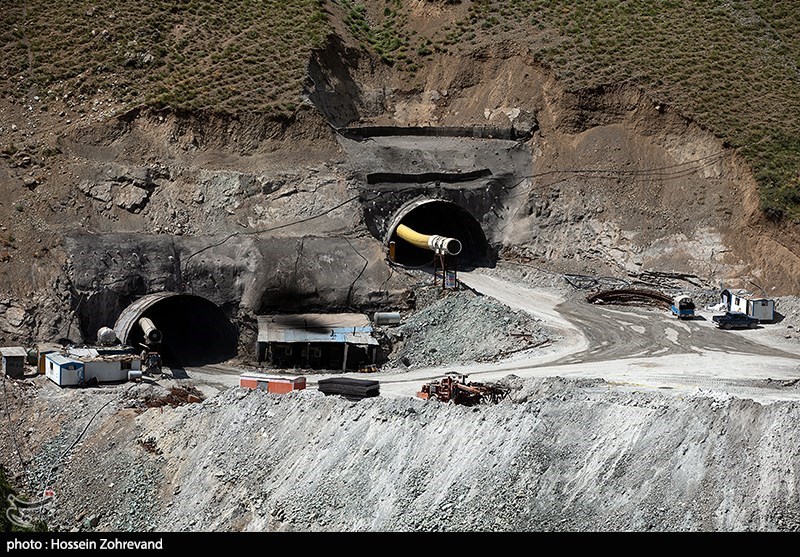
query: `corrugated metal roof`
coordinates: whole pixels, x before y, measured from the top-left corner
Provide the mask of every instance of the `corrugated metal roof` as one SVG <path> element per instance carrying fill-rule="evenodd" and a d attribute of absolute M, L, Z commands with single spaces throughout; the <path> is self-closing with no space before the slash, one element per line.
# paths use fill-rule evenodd
<path fill-rule="evenodd" d="M 100 361 L 105 361 L 109 362 L 118 361 L 131 361 L 139 359 L 140 355 L 127 350 L 105 351 L 101 349 L 84 347 L 69 347 L 68 352 L 69 356 L 76 358 L 83 362 Z"/>
<path fill-rule="evenodd" d="M 240 374 L 241 378 L 249 379 L 266 380 L 271 380 L 288 381 L 292 382 L 297 381 L 301 379 L 305 379 L 305 376 L 290 376 L 270 375 L 262 373 L 254 372 L 248 372 Z"/>
<path fill-rule="evenodd" d="M 99 358 L 99 353 L 96 349 L 86 348 L 68 348 L 68 352 L 71 356 L 83 358 Z"/>
<path fill-rule="evenodd" d="M 765 297 L 757 295 L 751 292 L 744 289 L 726 289 L 730 294 L 752 301 L 761 301 L 763 300 L 768 301 L 772 301 L 772 299 Z"/>
<path fill-rule="evenodd" d="M 62 366 L 60 365 L 78 364 L 83 366 L 83 362 L 57 353 L 50 353 L 46 355 L 46 359 L 50 360 L 57 365 Z"/>
<path fill-rule="evenodd" d="M 371 333 L 347 333 L 344 338 L 344 342 L 349 344 L 364 345 L 378 345 L 378 340 L 371 336 Z"/>
<path fill-rule="evenodd" d="M 27 351 L 22 347 L 0 347 L 0 354 L 4 357 L 27 357 Z"/>
<path fill-rule="evenodd" d="M 750 301 L 773 301 L 772 299 L 756 295 L 752 293 L 746 293 L 748 294 L 741 295 L 739 296 Z"/>
<path fill-rule="evenodd" d="M 378 345 L 377 340 L 372 337 L 372 328 L 369 319 L 365 314 L 303 314 L 258 316 L 258 342 L 271 343 L 344 343 L 362 345 Z"/>

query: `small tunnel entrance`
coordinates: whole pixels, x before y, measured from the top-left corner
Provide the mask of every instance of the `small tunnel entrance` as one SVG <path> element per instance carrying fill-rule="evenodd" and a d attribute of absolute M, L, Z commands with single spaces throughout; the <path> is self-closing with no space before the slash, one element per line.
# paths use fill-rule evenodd
<path fill-rule="evenodd" d="M 485 235 L 478 221 L 466 210 L 452 202 L 440 200 L 432 200 L 420 203 L 400 214 L 391 227 L 388 242 L 395 242 L 395 261 L 400 264 L 410 266 L 422 266 L 434 261 L 434 252 L 410 244 L 397 235 L 397 227 L 402 223 L 417 232 L 428 235 L 439 235 L 454 238 L 461 242 L 462 249 L 458 257 L 459 267 L 474 265 L 486 258 L 488 245 Z"/>
<path fill-rule="evenodd" d="M 162 340 L 158 348 L 165 365 L 172 367 L 197 366 L 222 362 L 229 359 L 237 354 L 238 332 L 236 327 L 216 304 L 200 296 L 169 293 L 161 293 L 143 297 L 123 311 L 114 328 L 120 341 L 141 350 L 145 337 L 144 332 L 137 322 L 144 317 L 149 318 L 162 334 Z"/>

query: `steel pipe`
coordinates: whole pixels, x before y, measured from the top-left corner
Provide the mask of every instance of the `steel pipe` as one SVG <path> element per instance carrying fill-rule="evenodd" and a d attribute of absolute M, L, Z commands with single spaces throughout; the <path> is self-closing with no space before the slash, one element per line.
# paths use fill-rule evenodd
<path fill-rule="evenodd" d="M 458 255 L 462 249 L 462 245 L 459 240 L 439 235 L 426 235 L 417 232 L 405 225 L 401 224 L 395 229 L 398 236 L 409 243 L 417 247 L 434 251 L 437 253 L 445 253 L 451 255 Z"/>
<path fill-rule="evenodd" d="M 152 320 L 145 317 L 141 317 L 138 321 L 139 326 L 141 327 L 145 335 L 146 341 L 151 344 L 161 343 L 162 338 L 162 334 L 155 326 Z"/>

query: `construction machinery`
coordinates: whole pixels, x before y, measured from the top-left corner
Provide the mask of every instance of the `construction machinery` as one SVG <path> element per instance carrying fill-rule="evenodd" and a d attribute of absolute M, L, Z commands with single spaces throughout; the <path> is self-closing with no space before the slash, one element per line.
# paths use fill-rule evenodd
<path fill-rule="evenodd" d="M 444 378 L 424 384 L 416 397 L 426 400 L 437 400 L 441 402 L 449 402 L 468 406 L 483 403 L 496 403 L 509 395 L 509 389 L 500 386 L 467 381 L 467 375 L 454 372 L 447 372 Z"/>
<path fill-rule="evenodd" d="M 456 257 L 462 250 L 462 244 L 458 239 L 437 235 L 429 235 L 420 233 L 401 223 L 396 229 L 397 236 L 415 247 L 432 251 L 434 252 L 434 269 L 433 274 L 435 283 L 441 276 L 443 288 L 457 289 L 457 266 Z M 393 245 L 390 245 L 390 256 L 394 261 Z"/>
<path fill-rule="evenodd" d="M 162 360 L 160 354 L 155 351 L 145 349 L 142 353 L 141 358 L 141 367 L 143 372 L 150 374 L 162 374 Z"/>
<path fill-rule="evenodd" d="M 152 320 L 143 316 L 137 321 L 144 334 L 145 338 L 145 343 L 140 343 L 144 349 L 141 355 L 141 367 L 143 372 L 150 374 L 160 374 L 162 371 L 162 360 L 158 348 L 163 338 L 161 331 L 156 328 Z"/>
<path fill-rule="evenodd" d="M 163 338 L 161 331 L 156 328 L 153 322 L 150 318 L 143 317 L 139 319 L 138 323 L 144 333 L 146 342 L 149 344 L 159 344 Z"/>
<path fill-rule="evenodd" d="M 675 297 L 672 303 L 671 308 L 672 313 L 677 316 L 678 319 L 690 319 L 694 317 L 695 313 L 695 305 L 691 297 L 687 295 L 680 295 Z"/>
<path fill-rule="evenodd" d="M 450 238 L 439 235 L 428 235 L 419 233 L 401 223 L 396 230 L 397 235 L 409 243 L 417 247 L 433 251 L 438 254 L 457 255 L 461 252 L 462 248 L 461 242 L 454 238 Z"/>

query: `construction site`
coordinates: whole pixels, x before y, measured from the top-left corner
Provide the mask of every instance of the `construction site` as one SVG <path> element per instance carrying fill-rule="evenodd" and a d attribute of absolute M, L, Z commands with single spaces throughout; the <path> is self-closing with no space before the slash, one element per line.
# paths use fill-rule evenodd
<path fill-rule="evenodd" d="M 411 82 L 362 51 L 336 22 L 324 47 L 309 53 L 299 107 L 290 119 L 118 106 L 113 99 L 13 94 L 0 98 L 0 144 L 27 145 L 28 163 L 15 151 L 0 158 L 0 242 L 0 348 L 3 388 L 2 470 L 19 504 L 5 514 L 16 527 L 78 532 L 245 531 L 799 531 L 800 515 L 800 228 L 764 217 L 753 171 L 736 150 L 681 111 L 655 102 L 644 89 L 625 85 L 574 92 L 516 42 L 483 40 L 462 54 L 436 53 Z M 462 7 L 427 2 L 438 18 Z M 326 4 L 332 22 L 347 21 L 335 2 Z"/>

